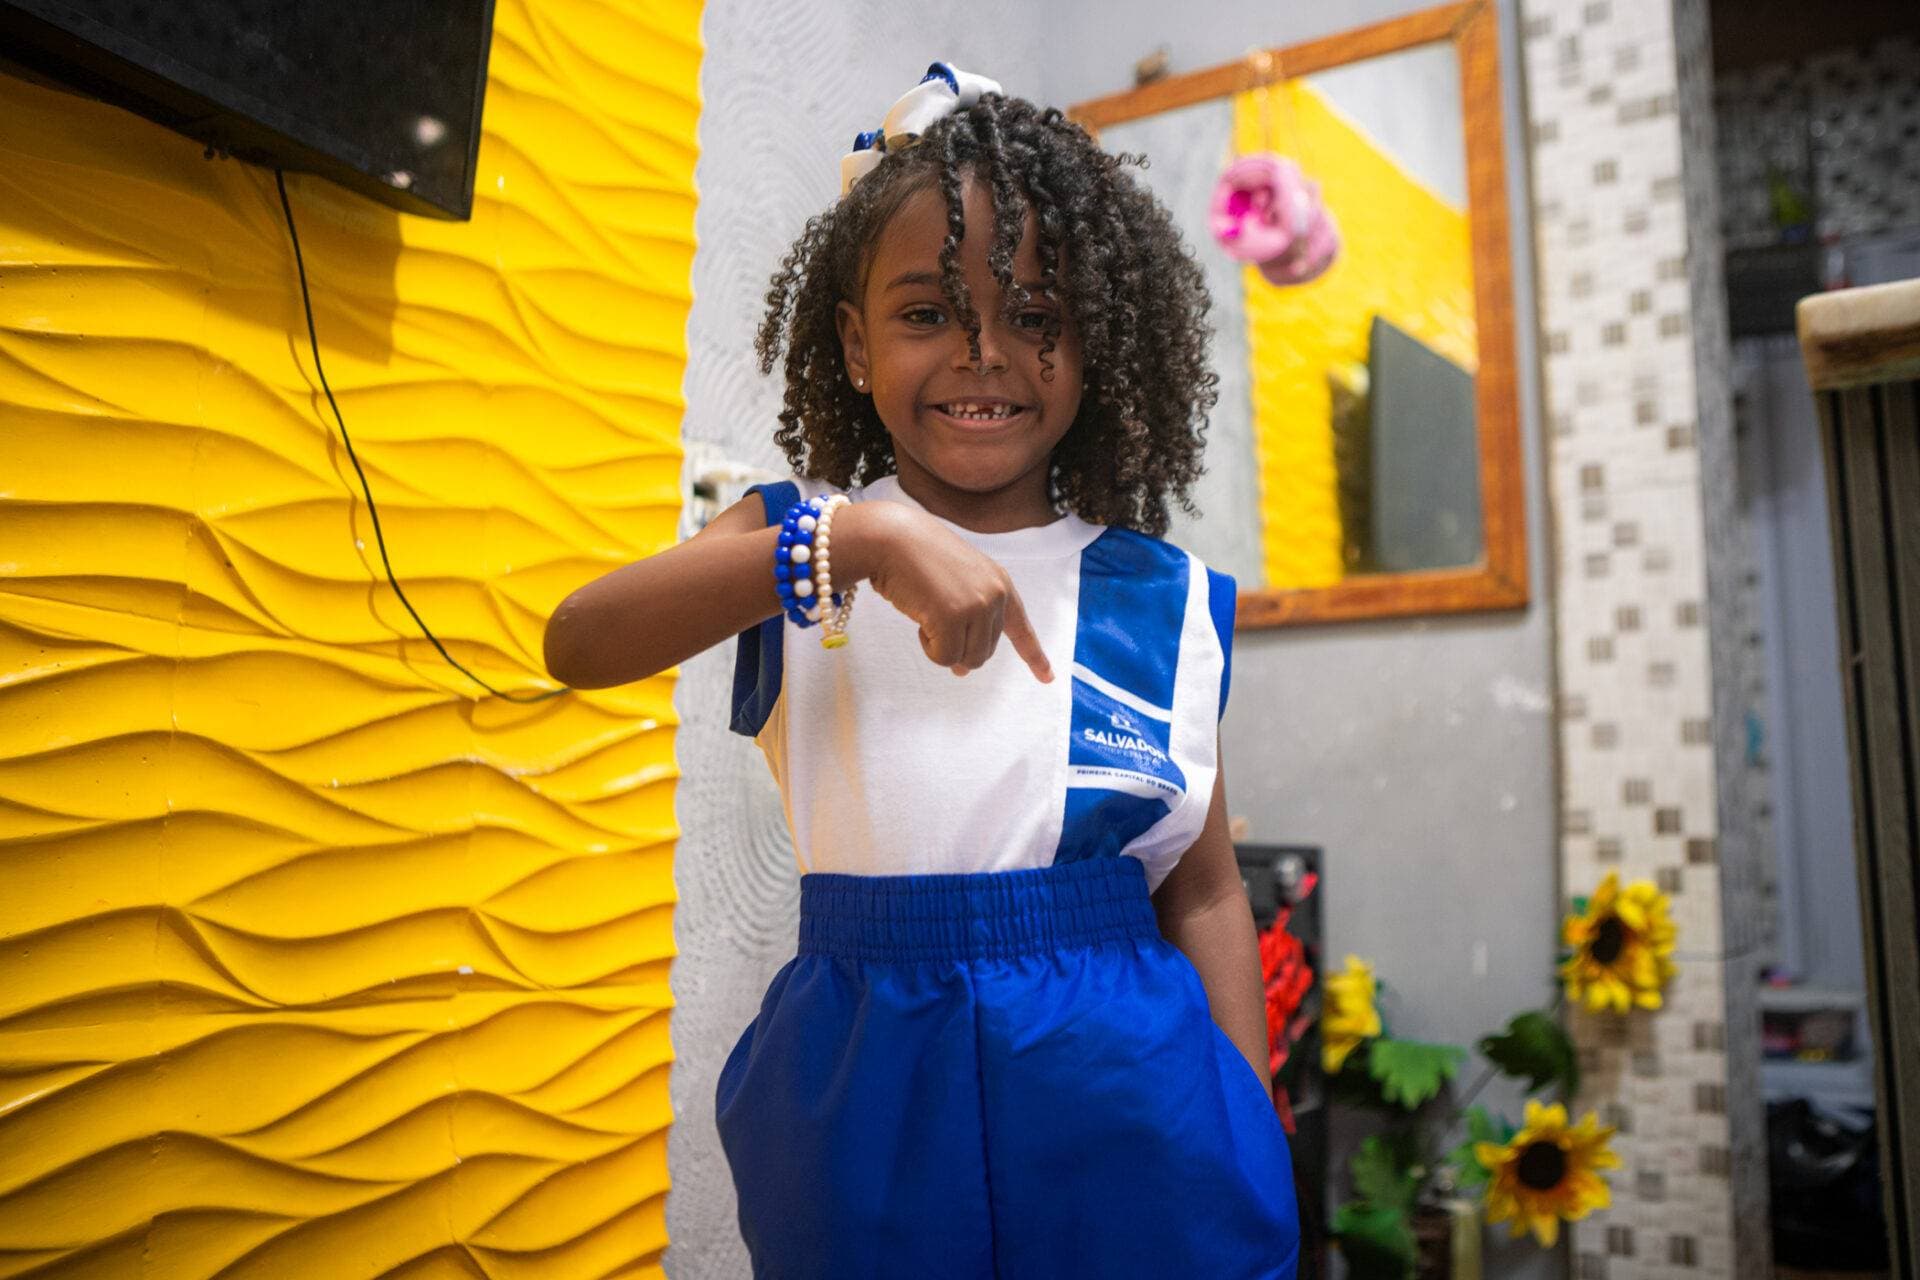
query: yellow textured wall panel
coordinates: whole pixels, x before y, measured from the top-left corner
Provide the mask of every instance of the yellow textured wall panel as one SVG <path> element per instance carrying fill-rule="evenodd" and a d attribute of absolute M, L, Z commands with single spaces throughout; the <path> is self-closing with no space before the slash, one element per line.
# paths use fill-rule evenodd
<path fill-rule="evenodd" d="M 1275 589 L 1330 586 L 1345 575 L 1329 371 L 1367 363 L 1371 319 L 1379 314 L 1470 371 L 1478 367 L 1467 215 L 1424 186 L 1307 82 L 1295 80 L 1269 90 L 1280 101 L 1271 112 L 1279 129 L 1272 136 L 1257 93 L 1235 96 L 1235 143 L 1242 152 L 1278 145 L 1301 160 L 1308 177 L 1321 184 L 1322 198 L 1343 237 L 1340 256 L 1326 274 L 1302 286 L 1269 285 L 1251 265 L 1243 272 L 1256 462 L 1259 472 L 1266 585 Z"/>
<path fill-rule="evenodd" d="M 312 371 L 293 260 L 272 176 L 86 98 L 0 74 L 0 885 L 0 1277 L 657 1276 L 665 1239 L 674 780 L 670 679 L 523 706 L 483 698 L 421 638 L 384 579 L 365 502 Z M 289 175 L 327 371 L 373 485 L 395 569 L 450 650 L 500 688 L 539 689 L 541 627 L 556 600 L 595 572 L 666 546 L 677 524 L 680 399 L 693 244 L 699 5 L 499 0 L 472 222 L 406 218 L 312 178 Z"/>

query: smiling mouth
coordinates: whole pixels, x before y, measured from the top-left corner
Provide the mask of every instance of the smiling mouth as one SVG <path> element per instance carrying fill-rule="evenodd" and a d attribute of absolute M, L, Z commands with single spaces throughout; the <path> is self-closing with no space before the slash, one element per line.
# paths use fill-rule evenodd
<path fill-rule="evenodd" d="M 946 416 L 960 422 L 987 425 L 1003 423 L 1024 412 L 1027 407 L 1007 402 L 983 401 L 959 401 L 935 404 L 931 407 Z"/>

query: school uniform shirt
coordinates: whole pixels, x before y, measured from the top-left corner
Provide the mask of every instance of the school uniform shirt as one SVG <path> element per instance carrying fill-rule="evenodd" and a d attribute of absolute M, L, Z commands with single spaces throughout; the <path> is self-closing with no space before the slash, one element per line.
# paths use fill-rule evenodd
<path fill-rule="evenodd" d="M 1203 828 L 1218 769 L 1217 731 L 1228 690 L 1235 593 L 1233 580 L 1165 541 L 1067 515 L 1045 526 L 988 535 L 942 523 L 1008 571 L 1056 679 L 1042 684 L 1003 636 L 988 664 L 961 677 L 927 659 L 914 624 L 866 584 L 858 592 L 842 649 L 825 650 L 817 627 L 799 629 L 780 614 L 739 636 L 731 727 L 757 741 L 782 792 L 800 870 L 875 876 L 1001 871 L 1124 854 L 1144 863 L 1149 891 L 1156 889 Z M 837 491 L 801 478 L 759 487 L 768 523 L 778 523 L 793 502 Z M 891 475 L 847 494 L 853 501 L 894 501 L 923 510 Z"/>

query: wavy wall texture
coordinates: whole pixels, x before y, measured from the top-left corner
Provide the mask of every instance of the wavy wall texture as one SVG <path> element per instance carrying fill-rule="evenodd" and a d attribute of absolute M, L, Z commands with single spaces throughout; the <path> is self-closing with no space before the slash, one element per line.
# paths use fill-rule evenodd
<path fill-rule="evenodd" d="M 1366 366 L 1371 317 L 1383 316 L 1468 370 L 1477 368 L 1470 246 L 1466 213 L 1436 194 L 1342 114 L 1312 84 L 1295 80 L 1271 92 L 1285 103 L 1273 112 L 1285 124 L 1276 141 L 1300 154 L 1343 238 L 1343 252 L 1325 275 L 1305 285 L 1275 288 L 1249 266 L 1243 272 L 1266 584 L 1276 589 L 1330 586 L 1345 576 L 1329 371 Z M 1242 153 L 1269 147 L 1269 128 L 1256 94 L 1235 96 L 1236 143 Z"/>
<path fill-rule="evenodd" d="M 661 1274 L 667 1158 L 674 763 L 671 679 L 524 706 L 484 698 L 421 639 L 384 582 L 365 508 L 312 376 L 291 254 L 269 172 L 205 159 L 193 143 L 113 109 L 0 74 L 0 918 L 0 1276 L 597 1276 Z M 314 179 L 290 177 L 329 375 L 368 469 L 400 578 L 453 652 L 498 687 L 537 689 L 543 618 L 572 585 L 673 538 L 694 225 L 700 10 L 696 0 L 623 8 L 582 0 L 499 0 L 474 217 L 465 225 L 401 217 Z"/>

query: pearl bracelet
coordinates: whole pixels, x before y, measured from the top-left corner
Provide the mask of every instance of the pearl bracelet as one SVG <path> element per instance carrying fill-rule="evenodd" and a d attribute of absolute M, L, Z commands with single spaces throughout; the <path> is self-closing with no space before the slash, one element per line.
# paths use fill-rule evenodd
<path fill-rule="evenodd" d="M 844 593 L 832 593 L 830 571 L 830 526 L 835 511 L 851 502 L 843 495 L 836 494 L 827 499 L 818 516 L 815 543 L 814 573 L 819 601 L 810 615 L 817 618 L 822 627 L 822 647 L 828 649 L 840 648 L 847 643 L 846 628 L 858 584 L 848 587 Z"/>

